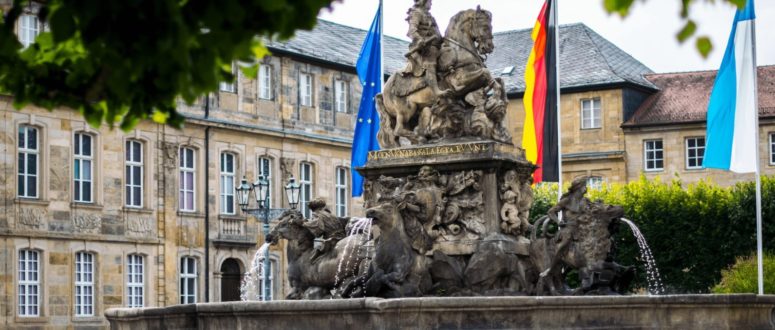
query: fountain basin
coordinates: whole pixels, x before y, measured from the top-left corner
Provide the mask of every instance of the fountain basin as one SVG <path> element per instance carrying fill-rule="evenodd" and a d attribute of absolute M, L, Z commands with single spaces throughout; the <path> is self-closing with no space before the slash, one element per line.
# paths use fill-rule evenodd
<path fill-rule="evenodd" d="M 647 329 L 775 329 L 775 295 L 734 294 L 728 295 L 601 296 L 557 297 L 439 297 L 388 299 L 376 298 L 296 301 L 204 303 L 155 308 L 130 309 L 126 308 L 109 309 L 105 313 L 112 329 L 342 329 L 354 328 L 377 329 L 402 329 L 413 328 L 436 329 L 531 329 L 540 328 L 591 329 L 611 328 Z"/>

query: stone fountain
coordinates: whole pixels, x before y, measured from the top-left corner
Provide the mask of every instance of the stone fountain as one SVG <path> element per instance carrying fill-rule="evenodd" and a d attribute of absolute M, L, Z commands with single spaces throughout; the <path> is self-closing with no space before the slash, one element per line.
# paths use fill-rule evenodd
<path fill-rule="evenodd" d="M 292 290 L 285 301 L 200 304 L 161 308 L 108 310 L 112 328 L 240 328 L 338 328 L 361 327 L 381 329 L 406 328 L 578 328 L 623 327 L 646 328 L 775 328 L 775 297 L 746 295 L 718 296 L 619 296 L 634 276 L 634 268 L 616 264 L 613 238 L 624 215 L 622 208 L 585 199 L 586 178 L 576 179 L 557 204 L 532 224 L 527 221 L 532 201 L 531 177 L 535 167 L 513 143 L 505 124 L 507 101 L 502 80 L 492 77 L 483 60 L 493 49 L 490 12 L 477 8 L 453 15 L 443 38 L 429 12 L 430 1 L 417 0 L 408 13 L 410 43 L 405 69 L 392 75 L 376 99 L 381 125 L 378 138 L 383 149 L 369 153 L 367 165 L 357 169 L 365 178 L 364 201 L 371 224 L 333 216 L 322 199 L 309 203 L 314 215 L 306 220 L 298 211 L 286 211 L 266 240 L 288 239 L 288 277 Z M 565 281 L 568 270 L 577 270 L 579 287 L 570 288 Z"/>

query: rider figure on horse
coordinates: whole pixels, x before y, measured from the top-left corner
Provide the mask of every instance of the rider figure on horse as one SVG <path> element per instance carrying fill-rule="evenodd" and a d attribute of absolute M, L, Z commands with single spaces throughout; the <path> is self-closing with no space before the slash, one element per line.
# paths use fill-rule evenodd
<path fill-rule="evenodd" d="M 439 51 L 442 41 L 442 37 L 435 20 L 429 11 L 431 6 L 431 0 L 415 0 L 413 7 L 408 10 L 407 15 L 407 20 L 409 24 L 409 29 L 407 36 L 412 39 L 409 49 L 405 56 L 408 60 L 408 64 L 401 74 L 406 75 L 411 74 L 416 77 L 422 77 L 437 97 L 445 96 L 451 92 L 448 90 L 441 90 L 438 85 L 438 81 L 436 73 L 437 62 L 439 55 Z"/>

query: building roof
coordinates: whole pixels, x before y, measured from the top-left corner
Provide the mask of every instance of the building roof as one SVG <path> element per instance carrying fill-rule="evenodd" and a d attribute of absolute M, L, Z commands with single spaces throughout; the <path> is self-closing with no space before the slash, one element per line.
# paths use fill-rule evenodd
<path fill-rule="evenodd" d="M 655 90 L 655 86 L 643 78 L 643 74 L 653 73 L 650 69 L 611 43 L 582 23 L 560 25 L 560 64 L 561 84 L 562 88 L 585 87 L 623 83 L 629 83 Z M 347 66 L 354 67 L 367 31 L 319 19 L 317 25 L 310 31 L 297 31 L 295 37 L 285 42 L 271 41 L 266 45 L 272 50 L 287 52 Z M 532 46 L 531 29 L 525 29 L 494 33 L 495 51 L 488 56 L 486 63 L 494 76 L 503 78 L 506 82 L 507 92 L 512 94 L 524 92 L 524 69 Z M 385 69 L 387 73 L 393 73 L 403 68 L 406 60 L 404 56 L 410 42 L 385 35 L 384 42 Z M 503 74 L 504 68 L 514 67 L 510 73 Z"/>
<path fill-rule="evenodd" d="M 642 77 L 646 74 L 653 73 L 650 69 L 582 23 L 560 25 L 560 80 L 561 88 L 569 88 L 628 83 L 652 89 L 656 89 L 654 85 Z M 525 29 L 494 33 L 495 52 L 487 59 L 487 65 L 496 76 L 500 76 L 506 81 L 507 93 L 519 93 L 524 92 L 525 86 L 524 78 L 525 66 L 533 44 L 531 37 L 532 29 Z M 515 67 L 511 74 L 502 75 L 503 69 L 513 65 Z"/>
<path fill-rule="evenodd" d="M 644 101 L 631 118 L 621 126 L 631 127 L 701 122 L 705 121 L 710 94 L 714 83 L 717 71 L 698 71 L 694 72 L 651 74 L 644 76 L 659 88 L 658 92 L 652 95 Z M 760 66 L 758 70 L 758 84 L 759 114 L 763 117 L 775 117 L 775 66 Z"/>

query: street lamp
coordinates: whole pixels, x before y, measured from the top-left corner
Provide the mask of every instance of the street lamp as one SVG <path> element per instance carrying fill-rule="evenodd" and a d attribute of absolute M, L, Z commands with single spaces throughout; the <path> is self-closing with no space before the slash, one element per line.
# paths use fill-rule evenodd
<path fill-rule="evenodd" d="M 241 184 L 236 188 L 238 200 L 241 210 L 245 213 L 258 217 L 260 216 L 263 221 L 263 228 L 265 240 L 269 233 L 269 214 L 270 210 L 269 205 L 269 182 L 264 175 L 259 175 L 258 180 L 251 185 L 244 175 L 241 181 Z M 295 209 L 298 204 L 300 186 L 291 175 L 288 183 L 285 187 L 286 193 L 291 209 Z M 270 288 L 268 284 L 269 278 L 269 249 L 267 248 L 265 253 L 263 266 L 264 300 L 269 300 L 270 294 Z M 253 209 L 248 208 L 250 201 L 250 193 L 255 191 L 255 196 L 258 207 Z M 284 211 L 281 209 L 272 209 L 272 211 Z"/>

